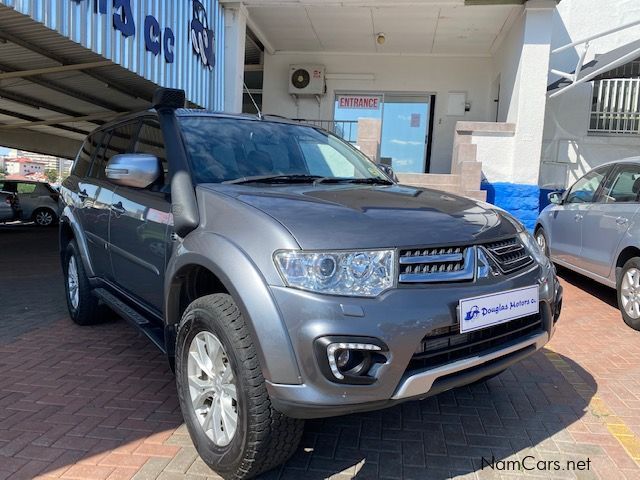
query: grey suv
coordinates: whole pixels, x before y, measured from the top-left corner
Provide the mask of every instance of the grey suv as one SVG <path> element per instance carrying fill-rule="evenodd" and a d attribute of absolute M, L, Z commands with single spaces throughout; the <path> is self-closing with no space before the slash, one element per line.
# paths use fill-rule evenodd
<path fill-rule="evenodd" d="M 322 130 L 275 118 L 239 116 L 183 109 L 184 92 L 163 89 L 156 92 L 153 109 L 110 122 L 88 136 L 61 191 L 64 207 L 61 218 L 60 242 L 69 314 L 80 325 L 99 321 L 103 303 L 127 319 L 166 352 L 175 372 L 180 404 L 190 434 L 202 459 L 225 478 L 249 478 L 280 464 L 294 452 L 302 433 L 303 419 L 378 409 L 488 378 L 538 350 L 552 337 L 560 310 L 562 294 L 554 269 L 532 238 L 512 216 L 489 205 L 445 193 L 399 185 L 351 145 Z"/>

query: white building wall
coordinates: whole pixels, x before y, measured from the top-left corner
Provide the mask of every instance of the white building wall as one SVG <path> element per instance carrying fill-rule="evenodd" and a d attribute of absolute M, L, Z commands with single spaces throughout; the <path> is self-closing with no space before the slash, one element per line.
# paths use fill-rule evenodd
<path fill-rule="evenodd" d="M 543 147 L 539 184 L 548 188 L 567 186 L 592 168 L 606 162 L 630 156 L 637 156 L 640 151 L 640 136 L 590 135 L 588 131 L 592 91 L 592 83 L 586 83 L 553 99 L 548 99 L 545 119 Z M 562 0 L 554 14 L 553 25 L 552 48 L 556 48 L 576 40 L 640 19 L 640 2 L 636 0 Z M 640 38 L 640 26 L 631 28 L 591 42 L 585 62 L 593 60 L 597 54 L 602 54 Z M 574 71 L 580 50 L 571 49 L 552 56 L 550 63 L 552 68 L 567 72 Z M 551 76 L 550 83 L 559 77 Z"/>
<path fill-rule="evenodd" d="M 523 47 L 524 27 L 524 10 L 521 15 L 515 20 L 509 32 L 505 37 L 495 52 L 492 60 L 493 80 L 499 82 L 500 87 L 497 116 L 497 121 L 513 123 L 517 122 L 517 107 L 520 75 L 519 62 Z"/>
<path fill-rule="evenodd" d="M 397 92 L 434 93 L 436 97 L 431 164 L 431 173 L 450 173 L 452 151 L 455 125 L 457 121 L 484 121 L 493 120 L 490 112 L 494 105 L 491 98 L 492 60 L 488 57 L 456 57 L 325 54 L 319 53 L 265 55 L 264 66 L 263 107 L 264 113 L 281 115 L 291 118 L 332 120 L 336 92 Z M 298 105 L 288 93 L 289 64 L 324 64 L 328 74 L 371 74 L 374 80 L 327 80 L 327 92 L 318 104 L 315 98 L 300 98 Z M 465 91 L 472 108 L 463 117 L 449 117 L 446 113 L 448 91 Z"/>

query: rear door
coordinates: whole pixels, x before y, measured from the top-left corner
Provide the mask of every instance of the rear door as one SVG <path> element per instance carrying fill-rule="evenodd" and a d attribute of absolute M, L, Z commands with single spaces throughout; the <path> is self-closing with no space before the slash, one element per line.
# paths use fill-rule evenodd
<path fill-rule="evenodd" d="M 90 250 L 96 259 L 94 267 L 97 275 L 106 279 L 113 279 L 113 273 L 109 245 L 110 241 L 109 234 L 109 223 L 114 194 L 117 187 L 106 178 L 105 171 L 106 165 L 111 157 L 118 153 L 126 153 L 130 150 L 137 127 L 137 121 L 130 121 L 116 126 L 105 132 L 101 139 L 100 146 L 95 155 L 90 172 L 83 185 L 87 199 L 85 203 L 85 231 L 87 235 Z"/>
<path fill-rule="evenodd" d="M 613 267 L 618 246 L 640 206 L 638 202 L 638 194 L 640 190 L 640 164 L 624 163 L 614 167 L 596 201 L 590 208 L 583 221 L 583 236 L 580 267 L 602 277 L 608 277 Z"/>
<path fill-rule="evenodd" d="M 163 282 L 172 222 L 170 192 L 167 161 L 162 134 L 156 118 L 145 118 L 132 148 L 132 152 L 152 154 L 159 158 L 162 167 L 163 175 L 157 182 L 145 189 L 119 186 L 114 195 L 110 227 L 111 255 L 114 273 L 114 280 L 118 286 L 159 313 L 163 311 Z"/>
<path fill-rule="evenodd" d="M 581 178 L 569 189 L 561 205 L 555 205 L 548 211 L 550 231 L 548 232 L 549 238 L 549 247 L 552 258 L 577 266 L 580 262 L 580 255 L 582 247 L 582 227 L 584 218 L 600 190 L 601 185 L 609 171 L 609 167 L 601 167 L 591 171 Z"/>
<path fill-rule="evenodd" d="M 107 245 L 109 213 L 108 209 L 111 198 L 112 190 L 103 188 L 96 176 L 99 167 L 92 168 L 92 164 L 97 153 L 99 155 L 102 148 L 102 141 L 108 133 L 100 131 L 89 136 L 83 145 L 74 164 L 72 174 L 65 183 L 69 191 L 76 218 L 80 224 L 85 235 L 89 257 L 95 275 L 101 277 L 110 277 L 111 269 Z"/>

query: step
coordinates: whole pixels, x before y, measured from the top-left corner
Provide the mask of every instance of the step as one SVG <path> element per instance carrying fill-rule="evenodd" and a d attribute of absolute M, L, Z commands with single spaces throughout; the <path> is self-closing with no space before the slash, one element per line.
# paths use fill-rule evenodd
<path fill-rule="evenodd" d="M 129 323 L 146 335 L 160 350 L 166 353 L 163 328 L 151 322 L 139 312 L 124 302 L 107 290 L 103 288 L 96 288 L 91 293 Z"/>

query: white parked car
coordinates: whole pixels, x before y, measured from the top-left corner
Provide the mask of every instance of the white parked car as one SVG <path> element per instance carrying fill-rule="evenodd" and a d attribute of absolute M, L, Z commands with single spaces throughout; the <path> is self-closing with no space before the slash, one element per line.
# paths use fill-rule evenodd
<path fill-rule="evenodd" d="M 59 209 L 58 204 L 59 192 L 57 191 L 47 183 L 34 181 L 22 180 L 0 180 L 0 190 L 15 194 L 17 198 L 21 208 L 20 220 L 27 221 L 32 221 L 41 226 L 51 226 L 57 224 L 59 216 Z"/>

